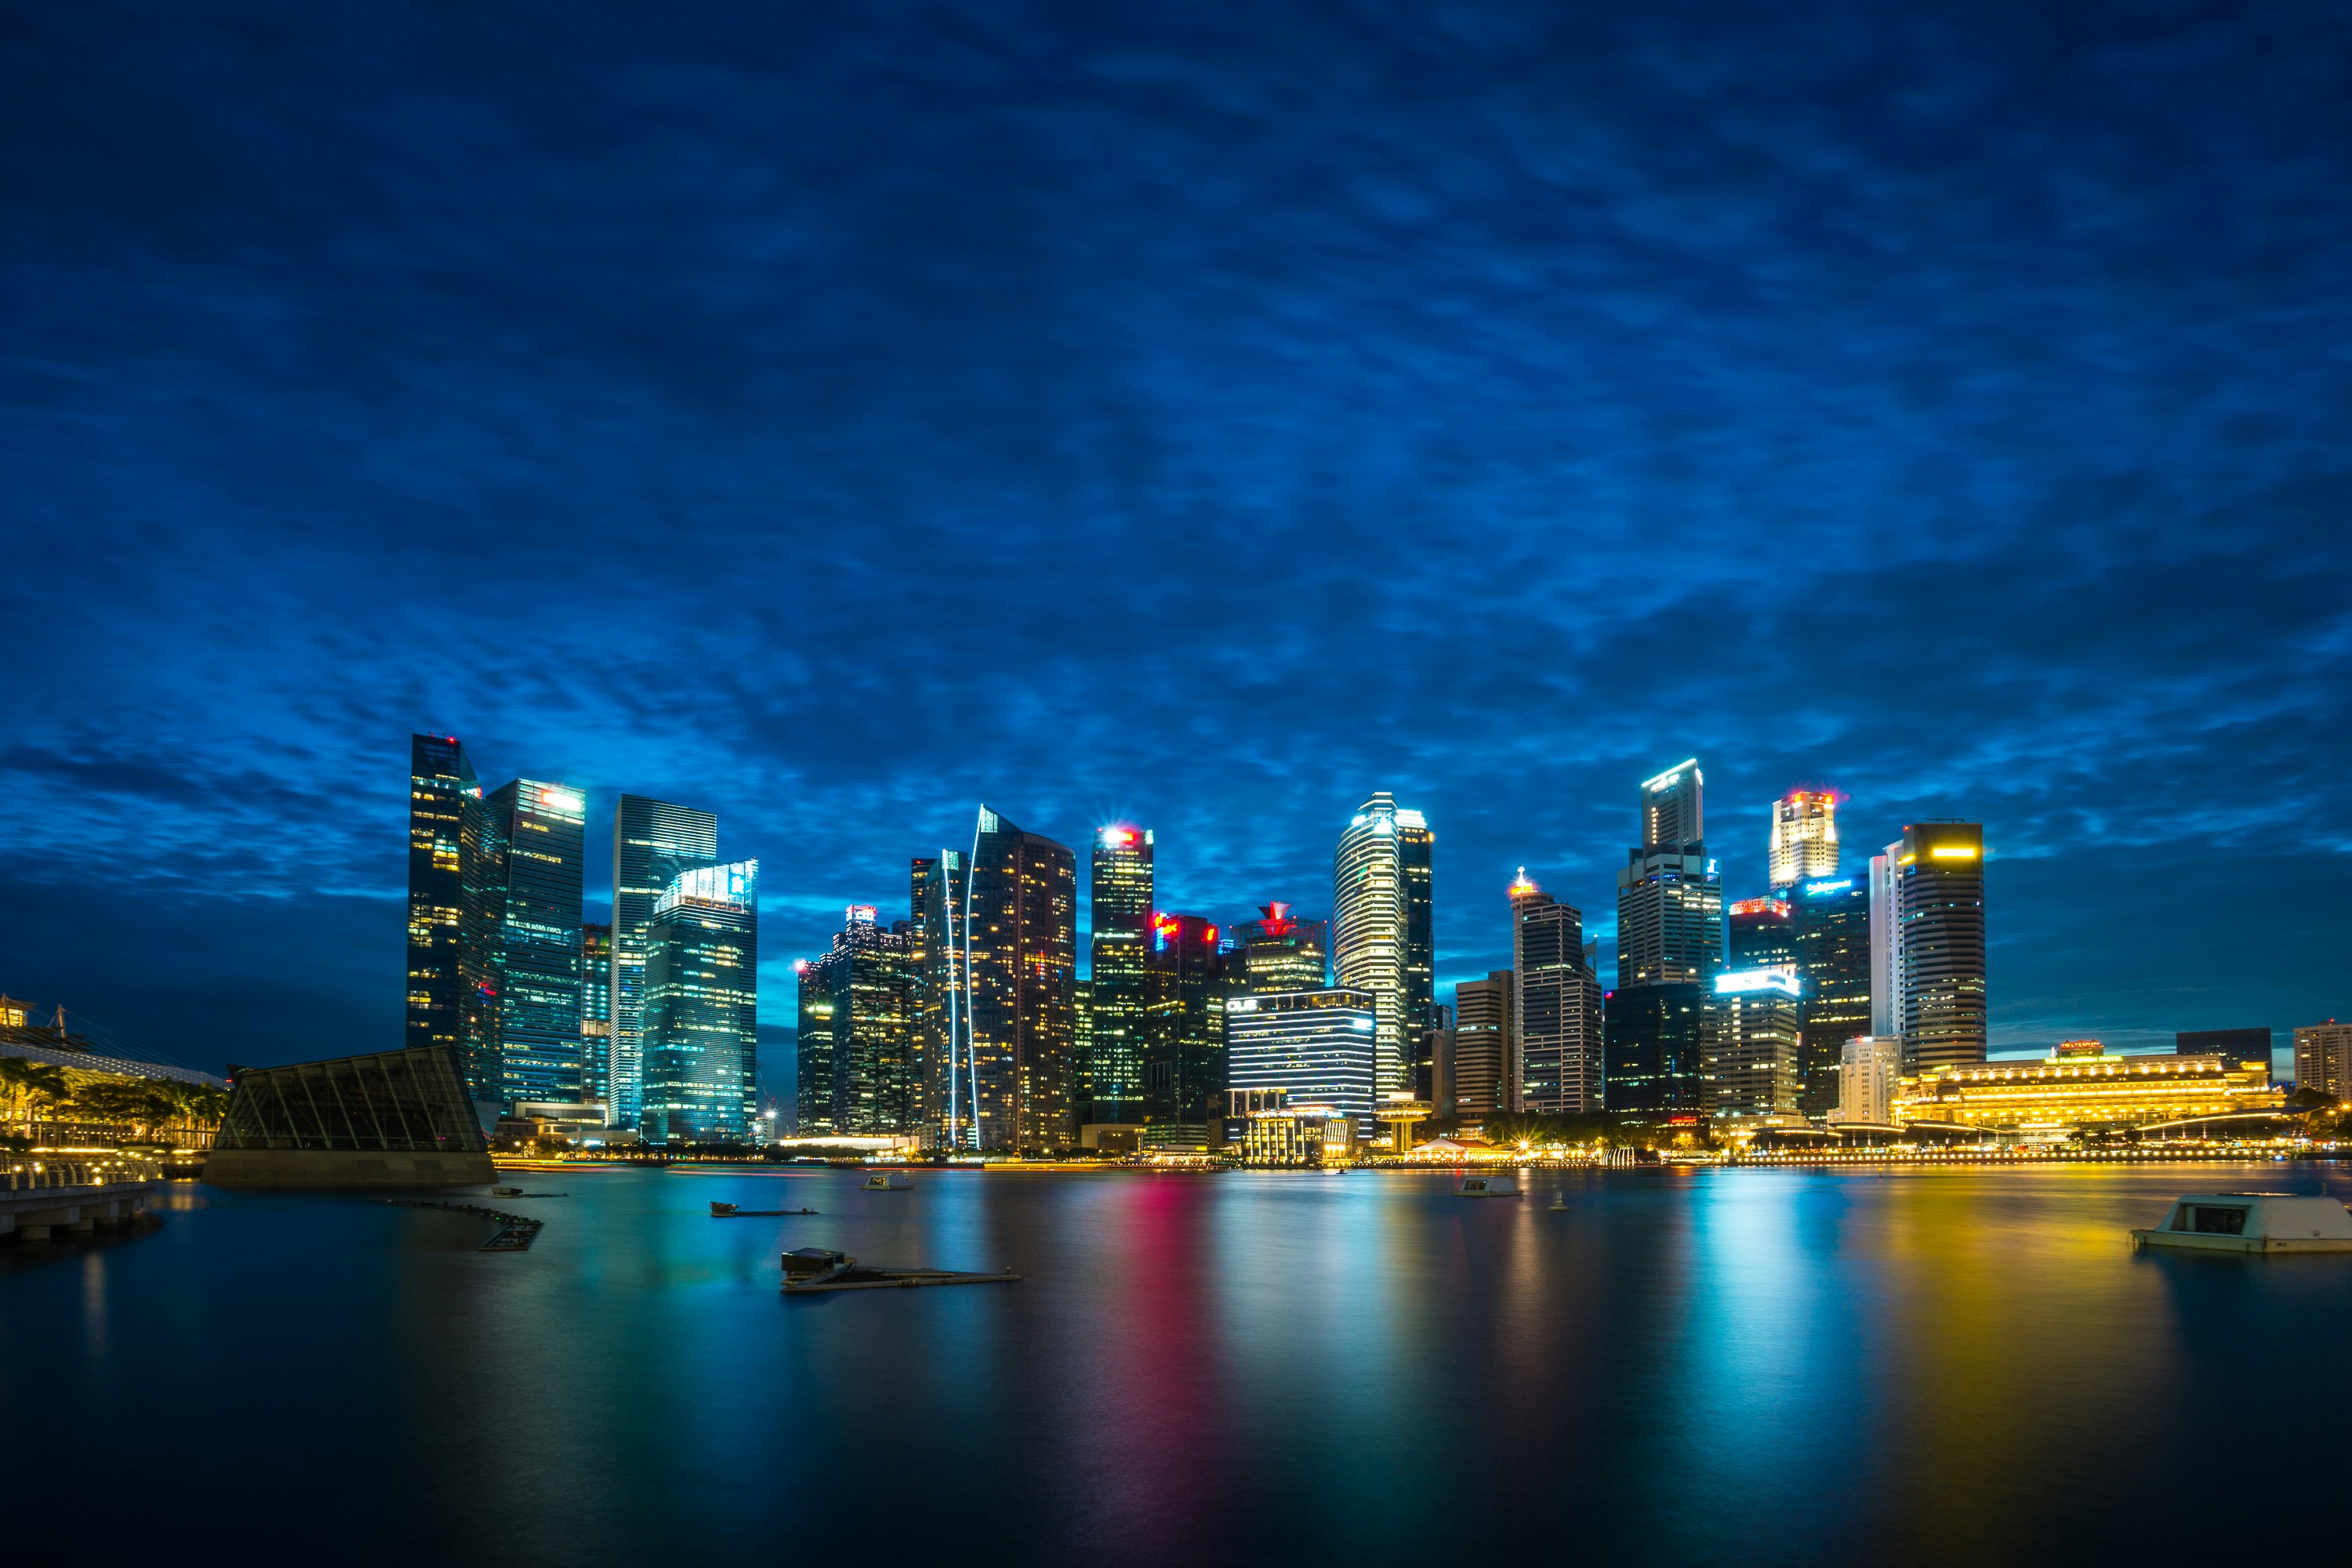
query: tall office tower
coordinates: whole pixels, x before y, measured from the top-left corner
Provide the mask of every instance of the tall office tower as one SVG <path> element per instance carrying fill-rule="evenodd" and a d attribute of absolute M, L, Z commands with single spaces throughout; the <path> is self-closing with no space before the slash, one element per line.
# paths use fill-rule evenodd
<path fill-rule="evenodd" d="M 1622 987 L 1605 995 L 1606 1105 L 1610 1110 L 1647 1114 L 1696 1113 L 1702 1107 L 1702 1023 L 1709 987 L 1695 981 Z"/>
<path fill-rule="evenodd" d="M 1641 787 L 1644 843 L 1630 850 L 1627 865 L 1618 871 L 1619 988 L 1665 983 L 1707 981 L 1723 967 L 1723 912 L 1720 882 L 1703 842 L 1703 776 L 1694 759 L 1643 782 Z"/>
<path fill-rule="evenodd" d="M 1800 972 L 1803 984 L 1798 1061 L 1800 1112 L 1818 1122 L 1843 1102 L 1843 1064 L 1847 1041 L 1859 1037 L 1877 1037 L 1873 1028 L 1872 908 L 1867 879 L 1846 877 L 1806 880 L 1790 890 Z"/>
<path fill-rule="evenodd" d="M 919 1100 L 910 1014 L 910 938 L 906 931 L 882 929 L 874 906 L 847 906 L 843 929 L 834 936 L 832 951 L 815 966 L 828 986 L 825 1119 L 831 1131 L 860 1137 L 917 1131 Z"/>
<path fill-rule="evenodd" d="M 1891 1120 L 1893 1101 L 1901 1070 L 1901 1041 L 1899 1037 L 1858 1036 L 1847 1040 L 1842 1047 L 1836 1104 L 1828 1114 L 1829 1121 L 1885 1124 Z"/>
<path fill-rule="evenodd" d="M 647 929 L 643 997 L 643 1099 L 640 1125 L 646 1137 L 656 1142 L 741 1142 L 753 1137 L 757 1089 L 756 994 L 759 862 L 746 860 L 680 871 L 656 901 Z"/>
<path fill-rule="evenodd" d="M 1871 1034 L 1875 1037 L 1898 1037 L 1901 1031 L 1901 1008 L 1898 865 L 1903 847 L 1899 840 L 1871 858 L 1868 889 L 1871 941 Z"/>
<path fill-rule="evenodd" d="M 1079 1056 L 1079 1117 L 1082 1122 L 1135 1124 L 1143 1121 L 1141 1035 L 1154 897 L 1154 837 L 1152 830 L 1115 823 L 1097 830 L 1092 851 L 1090 891 L 1091 1047 Z"/>
<path fill-rule="evenodd" d="M 482 1028 L 475 1054 L 474 1096 L 510 1109 L 520 1101 L 578 1101 L 582 1088 L 582 939 L 584 868 L 584 795 L 571 785 L 519 778 L 488 795 L 483 805 L 487 830 L 479 841 L 476 905 L 486 924 L 497 910 L 487 970 L 490 989 L 480 997 Z"/>
<path fill-rule="evenodd" d="M 1585 962 L 1580 912 L 1542 892 L 1522 868 L 1508 890 L 1513 929 L 1514 1054 L 1512 1100 L 1517 1110 L 1542 1114 L 1571 1114 L 1601 1110 L 1604 1098 L 1602 1000 L 1597 978 Z"/>
<path fill-rule="evenodd" d="M 1335 975 L 1339 987 L 1370 992 L 1377 1003 L 1376 1062 L 1382 1093 L 1412 1088 L 1407 1030 L 1417 1036 L 1431 999 L 1415 994 L 1413 936 L 1412 879 L 1399 836 L 1401 826 L 1426 834 L 1420 813 L 1400 811 L 1387 791 L 1373 795 L 1355 815 L 1339 839 L 1336 858 L 1331 940 Z"/>
<path fill-rule="evenodd" d="M 1076 1142 L 1073 1110 L 1073 993 L 1076 964 L 1075 857 L 1066 846 L 1021 829 L 984 806 L 981 808 L 969 868 L 963 936 L 969 991 L 962 1068 L 972 1117 L 956 1119 L 957 1141 L 994 1148 L 1061 1148 Z"/>
<path fill-rule="evenodd" d="M 1224 1088 L 1225 983 L 1217 927 L 1199 915 L 1156 915 L 1147 972 L 1148 989 L 1142 1029 L 1143 1117 L 1147 1142 L 1164 1147 L 1193 1147 L 1205 1145 L 1215 1100 Z"/>
<path fill-rule="evenodd" d="M 1320 987 L 1310 991 L 1232 997 L 1223 1018 L 1231 1088 L 1235 1090 L 1285 1090 L 1289 1105 L 1331 1105 L 1358 1122 L 1360 1131 L 1370 1131 L 1377 1099 L 1374 1083 L 1376 1000 L 1365 992 Z"/>
<path fill-rule="evenodd" d="M 1834 792 L 1793 790 L 1775 802 L 1769 841 L 1769 887 L 1776 895 L 1805 879 L 1836 877 L 1840 864 L 1839 840 L 1835 819 L 1836 799 Z"/>
<path fill-rule="evenodd" d="M 1704 1013 L 1702 1030 L 1701 1108 L 1711 1116 L 1781 1116 L 1796 1111 L 1800 980 L 1792 971 L 1774 968 L 1728 971 L 1715 977 Z"/>
<path fill-rule="evenodd" d="M 1433 931 L 1433 835 L 1423 812 L 1401 808 L 1395 815 L 1397 848 L 1404 887 L 1406 922 L 1404 976 L 1407 1034 L 1410 1037 L 1425 1026 L 1435 1006 Z"/>
<path fill-rule="evenodd" d="M 931 1142 L 941 1145 L 971 1142 L 975 1102 L 964 1065 L 969 1045 L 969 971 L 964 950 L 966 900 L 970 892 L 969 863 L 963 851 L 943 848 L 935 857 L 914 858 L 910 868 L 910 895 L 919 961 L 916 983 L 922 1122 Z"/>
<path fill-rule="evenodd" d="M 2222 1057 L 2232 1066 L 2258 1065 L 2269 1071 L 2273 1063 L 2273 1031 L 2267 1027 L 2176 1032 L 2176 1054 L 2182 1056 L 2211 1055 Z"/>
<path fill-rule="evenodd" d="M 1455 985 L 1453 1087 L 1456 1116 L 1463 1121 L 1475 1123 L 1499 1113 L 1518 1109 L 1511 1100 L 1510 1066 L 1516 1054 L 1512 1042 L 1515 1013 L 1513 971 L 1492 971 L 1485 981 L 1465 981 Z"/>
<path fill-rule="evenodd" d="M 1235 923 L 1230 930 L 1224 956 L 1229 990 L 1236 994 L 1263 994 L 1323 990 L 1328 983 L 1328 926 L 1326 921 L 1293 918 L 1290 904 L 1276 901 L 1259 907 L 1260 919 Z"/>
<path fill-rule="evenodd" d="M 834 1073 L 834 977 L 830 968 L 835 955 L 829 952 L 823 957 L 795 961 L 794 969 L 797 979 L 795 1131 L 802 1137 L 822 1136 L 840 1131 L 835 1120 Z"/>
<path fill-rule="evenodd" d="M 1440 1003 L 1433 1007 L 1433 1022 L 1423 1033 L 1423 1054 L 1430 1064 L 1426 1082 L 1416 1082 L 1414 1096 L 1429 1101 L 1437 1119 L 1450 1119 L 1455 1115 L 1454 1007 Z"/>
<path fill-rule="evenodd" d="M 1984 902 L 1982 828 L 1979 824 L 1941 821 L 1906 826 L 1896 872 L 1898 967 L 1906 1075 L 1985 1060 L 1988 1042 L 1987 949 Z"/>
<path fill-rule="evenodd" d="M 581 1100 L 604 1105 L 609 1118 L 609 1067 L 612 934 L 610 924 L 583 924 L 581 941 L 582 994 L 581 1056 L 582 1068 Z"/>
<path fill-rule="evenodd" d="M 2339 1024 L 2331 1019 L 2318 1025 L 2296 1026 L 2293 1031 L 2294 1074 L 2298 1089 L 2313 1089 L 2341 1099 L 2352 1096 L 2352 1024 Z"/>
<path fill-rule="evenodd" d="M 467 905 L 463 825 L 467 812 L 479 807 L 481 791 L 462 744 L 454 737 L 412 735 L 405 1046 L 459 1047 L 467 989 L 460 961 L 461 928 Z"/>
<path fill-rule="evenodd" d="M 1794 972 L 1800 962 L 1798 940 L 1790 904 L 1774 897 L 1735 900 L 1727 910 L 1729 969 L 1785 968 Z"/>
<path fill-rule="evenodd" d="M 648 929 L 655 904 L 678 872 L 716 863 L 718 858 L 716 814 L 646 797 L 624 794 L 616 804 L 614 831 L 614 954 L 610 1009 L 613 1025 L 608 1078 L 613 1096 L 609 1115 L 614 1126 L 637 1126 L 640 1119 L 643 1077 L 643 990 Z"/>

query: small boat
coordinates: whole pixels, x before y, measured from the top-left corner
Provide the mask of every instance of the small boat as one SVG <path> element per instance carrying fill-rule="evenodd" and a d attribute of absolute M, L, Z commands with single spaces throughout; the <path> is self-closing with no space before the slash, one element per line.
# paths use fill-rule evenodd
<path fill-rule="evenodd" d="M 2284 1194 L 2187 1194 L 2178 1200 L 2158 1227 L 2131 1231 L 2135 1246 L 2239 1253 L 2285 1253 L 2352 1252 L 2352 1211 L 2333 1198 Z"/>
<path fill-rule="evenodd" d="M 862 1184 L 863 1191 L 903 1190 L 912 1188 L 911 1178 L 900 1173 L 877 1173 L 868 1176 Z"/>
<path fill-rule="evenodd" d="M 1521 1195 L 1515 1178 L 1507 1175 L 1473 1175 L 1463 1177 L 1455 1190 L 1455 1196 L 1478 1197 L 1517 1196 Z"/>
<path fill-rule="evenodd" d="M 825 1248 L 803 1247 L 782 1254 L 784 1292 L 795 1293 L 890 1288 L 898 1289 L 1018 1281 L 1021 1278 L 1008 1268 L 1001 1272 L 977 1273 L 920 1268 L 900 1269 L 860 1265 L 856 1258 Z"/>

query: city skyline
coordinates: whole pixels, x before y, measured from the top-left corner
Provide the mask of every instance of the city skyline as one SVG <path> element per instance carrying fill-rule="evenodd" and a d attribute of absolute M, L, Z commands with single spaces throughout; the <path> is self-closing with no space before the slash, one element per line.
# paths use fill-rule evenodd
<path fill-rule="evenodd" d="M 1237 920 L 1270 899 L 1321 909 L 1333 823 L 1383 789 L 1435 824 L 1438 986 L 1501 967 L 1508 936 L 1500 893 L 1520 864 L 1608 938 L 1626 781 L 1703 755 L 1727 899 L 1763 894 L 1770 804 L 1796 787 L 1838 790 L 1845 858 L 1936 816 L 1984 822 L 1994 843 L 1995 1045 L 2340 1016 L 2352 911 L 2312 891 L 2260 932 L 2218 917 L 2251 885 L 2325 889 L 2352 819 L 2352 549 L 2342 528 L 2347 394 L 2352 226 L 2334 79 L 2211 13 L 2172 17 L 2157 49 L 2130 9 L 2011 16 L 1998 47 L 1950 16 L 1507 14 L 1489 33 L 1328 14 L 1288 30 L 1106 11 L 986 22 L 1034 71 L 971 69 L 963 45 L 866 17 L 811 16 L 781 51 L 724 22 L 625 45 L 562 17 L 530 83 L 365 8 L 314 16 L 303 70 L 226 7 L 123 29 L 86 7 L 45 11 L 25 37 L 18 104 L 42 151 L 8 170 L 7 613 L 25 627 L 0 769 L 26 830 L 0 848 L 1 983 L 174 1055 L 285 1061 L 398 1035 L 386 979 L 404 919 L 396 751 L 411 730 L 464 737 L 487 784 L 526 774 L 584 787 L 600 824 L 621 791 L 710 810 L 765 870 L 762 1002 L 786 1025 L 790 957 L 817 952 L 844 904 L 893 905 L 913 846 L 962 845 L 980 800 L 1073 847 L 1114 820 L 1158 831 L 1162 907 Z M 2193 972 L 2160 963 L 2180 910 L 2217 911 Z M 617 98 L 626 123 L 694 126 L 636 154 L 607 134 Z M 602 831 L 588 844 L 590 896 L 611 885 Z"/>

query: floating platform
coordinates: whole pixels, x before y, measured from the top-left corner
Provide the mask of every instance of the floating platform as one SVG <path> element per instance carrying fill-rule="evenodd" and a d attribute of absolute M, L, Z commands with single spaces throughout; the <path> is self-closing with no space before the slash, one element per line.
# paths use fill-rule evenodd
<path fill-rule="evenodd" d="M 2243 1254 L 2314 1253 L 2352 1253 L 2352 1212 L 2334 1198 L 2274 1194 L 2242 1193 L 2181 1196 L 2158 1227 L 2131 1231 L 2135 1246 Z"/>
<path fill-rule="evenodd" d="M 499 1223 L 501 1228 L 478 1248 L 484 1251 L 521 1251 L 530 1248 L 545 1222 L 535 1217 L 513 1215 L 477 1205 L 413 1199 L 384 1199 L 387 1205 L 417 1207 L 462 1214 Z"/>
<path fill-rule="evenodd" d="M 1023 1278 L 1008 1268 L 992 1274 L 919 1268 L 887 1268 L 860 1265 L 856 1258 L 823 1248 L 808 1247 L 782 1253 L 783 1292 L 793 1293 L 1013 1282 Z"/>
<path fill-rule="evenodd" d="M 814 1215 L 820 1211 L 806 1207 L 792 1210 L 742 1210 L 737 1205 L 714 1201 L 710 1205 L 710 1217 L 720 1218 L 749 1217 L 770 1217 L 792 1215 Z"/>

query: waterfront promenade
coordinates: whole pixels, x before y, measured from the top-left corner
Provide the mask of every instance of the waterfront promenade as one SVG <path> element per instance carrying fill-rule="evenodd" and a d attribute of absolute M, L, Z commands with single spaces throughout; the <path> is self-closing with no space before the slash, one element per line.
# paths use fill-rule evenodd
<path fill-rule="evenodd" d="M 161 1168 L 152 1161 L 121 1155 L 17 1156 L 10 1161 L 0 1186 L 0 1236 L 13 1236 L 20 1242 L 46 1242 L 56 1230 L 85 1232 L 122 1224 L 148 1207 L 163 1179 Z"/>

